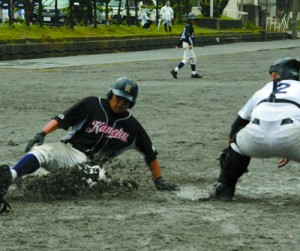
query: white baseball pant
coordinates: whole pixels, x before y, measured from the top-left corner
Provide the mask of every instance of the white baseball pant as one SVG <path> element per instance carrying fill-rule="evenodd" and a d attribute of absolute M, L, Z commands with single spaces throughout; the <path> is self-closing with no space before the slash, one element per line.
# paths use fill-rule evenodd
<path fill-rule="evenodd" d="M 246 127 L 239 131 L 236 137 L 236 143 L 232 143 L 231 145 L 234 150 L 239 153 L 251 157 L 266 158 L 277 157 L 284 158 L 298 162 L 300 162 L 300 121 L 294 120 L 293 119 L 293 123 L 281 125 L 281 121 L 266 121 L 260 120 L 259 125 L 250 122 Z"/>
<path fill-rule="evenodd" d="M 71 168 L 78 165 L 85 163 L 87 160 L 87 156 L 80 151 L 74 148 L 70 144 L 66 144 L 61 142 L 54 143 L 50 143 L 38 146 L 33 147 L 30 153 L 34 155 L 38 160 L 41 166 L 42 167 L 49 171 L 54 170 L 61 168 Z"/>
<path fill-rule="evenodd" d="M 189 44 L 187 42 L 183 42 L 183 47 L 184 53 L 182 62 L 184 63 L 188 63 L 186 62 L 190 61 L 190 64 L 196 64 L 196 56 L 194 50 L 189 48 Z"/>

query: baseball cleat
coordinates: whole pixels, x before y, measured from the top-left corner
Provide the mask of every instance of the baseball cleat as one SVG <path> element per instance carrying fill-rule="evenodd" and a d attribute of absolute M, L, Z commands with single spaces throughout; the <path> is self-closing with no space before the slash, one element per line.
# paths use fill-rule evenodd
<path fill-rule="evenodd" d="M 11 209 L 10 205 L 9 205 L 3 197 L 5 196 L 7 192 L 9 187 L 12 183 L 12 177 L 10 169 L 8 165 L 1 165 L 0 168 L 0 214 L 4 212 L 9 212 Z"/>
<path fill-rule="evenodd" d="M 171 72 L 171 73 L 173 76 L 173 78 L 177 79 L 177 72 L 173 69 Z"/>
<path fill-rule="evenodd" d="M 234 199 L 233 198 L 235 193 L 235 188 L 231 188 L 226 186 L 225 184 L 218 182 L 218 183 L 214 185 L 212 192 L 210 194 L 210 198 L 213 199 L 226 201 L 230 201 Z"/>
<path fill-rule="evenodd" d="M 8 165 L 1 165 L 0 168 L 0 196 L 5 196 L 9 187 L 12 183 L 12 177 L 10 169 Z"/>
<path fill-rule="evenodd" d="M 202 78 L 202 76 L 197 73 L 196 74 L 192 74 L 191 77 L 192 78 Z"/>

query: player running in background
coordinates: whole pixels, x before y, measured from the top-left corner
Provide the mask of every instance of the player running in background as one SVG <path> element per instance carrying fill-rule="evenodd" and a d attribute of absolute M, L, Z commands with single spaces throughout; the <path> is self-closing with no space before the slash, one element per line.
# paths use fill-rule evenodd
<path fill-rule="evenodd" d="M 10 205 L 5 201 L 4 197 L 13 180 L 17 178 L 34 172 L 41 167 L 49 171 L 64 168 L 73 168 L 85 163 L 94 156 L 101 156 L 105 159 L 109 159 L 114 157 L 129 149 L 135 149 L 142 153 L 146 163 L 150 169 L 154 183 L 157 189 L 170 191 L 177 190 L 177 186 L 166 182 L 162 177 L 160 167 L 157 158 L 157 153 L 148 135 L 142 126 L 133 116 L 128 110 L 135 105 L 138 92 L 138 86 L 136 82 L 126 77 L 120 77 L 116 81 L 108 91 L 107 98 L 102 98 L 94 96 L 88 97 L 83 99 L 61 114 L 56 116 L 48 122 L 45 126 L 29 143 L 25 151 L 28 152 L 11 170 L 7 165 L 0 166 L 0 212 L 10 211 Z M 43 144 L 46 135 L 56 130 L 58 128 L 66 130 L 71 129 L 67 135 L 60 140 L 60 142 Z"/>
<path fill-rule="evenodd" d="M 266 158 L 279 157 L 278 168 L 285 166 L 290 159 L 300 163 L 300 90 L 299 73 L 300 63 L 297 59 L 289 58 L 283 58 L 275 61 L 270 67 L 269 71 L 272 81 L 268 83 L 254 94 L 239 112 L 237 117 L 232 125 L 229 137 L 229 146 L 221 156 L 221 172 L 217 183 L 215 186 L 212 197 L 221 199 L 230 200 L 234 197 L 237 181 L 247 170 L 251 157 Z"/>
<path fill-rule="evenodd" d="M 195 34 L 193 26 L 195 24 L 196 16 L 194 13 L 189 13 L 187 18 L 188 22 L 184 29 L 179 41 L 176 47 L 177 49 L 182 47 L 184 51 L 183 58 L 181 62 L 171 71 L 172 76 L 177 79 L 177 75 L 179 70 L 184 67 L 184 66 L 188 61 L 190 62 L 191 70 L 191 78 L 202 78 L 202 76 L 196 72 L 196 57 L 195 53 L 193 49 L 194 45 Z"/>

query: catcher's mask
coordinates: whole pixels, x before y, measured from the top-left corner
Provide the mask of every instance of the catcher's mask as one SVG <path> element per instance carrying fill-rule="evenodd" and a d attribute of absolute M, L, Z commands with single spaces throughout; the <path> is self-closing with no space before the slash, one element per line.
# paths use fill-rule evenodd
<path fill-rule="evenodd" d="M 273 62 L 274 63 L 270 66 L 269 73 L 276 72 L 279 74 L 281 79 L 290 79 L 299 80 L 299 74 L 300 62 L 296 59 L 286 57 L 288 58 L 279 59 Z"/>
<path fill-rule="evenodd" d="M 130 107 L 128 108 L 132 108 L 135 104 L 138 93 L 138 86 L 136 82 L 129 78 L 125 77 L 119 77 L 115 82 L 108 90 L 107 97 L 109 99 L 111 99 L 112 95 L 114 94 L 114 95 L 122 97 L 130 101 Z"/>

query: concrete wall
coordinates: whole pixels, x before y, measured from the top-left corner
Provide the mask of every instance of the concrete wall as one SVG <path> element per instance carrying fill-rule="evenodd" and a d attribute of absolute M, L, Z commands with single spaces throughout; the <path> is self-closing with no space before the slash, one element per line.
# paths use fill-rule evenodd
<path fill-rule="evenodd" d="M 61 42 L 62 41 L 55 41 L 44 43 L 38 40 L 14 41 L 9 44 L 4 43 L 0 44 L 0 60 L 6 60 L 32 58 L 54 57 L 65 56 L 90 54 L 113 53 L 129 51 L 135 51 L 150 50 L 168 48 L 175 48 L 179 38 L 175 37 L 150 38 L 120 39 L 119 40 L 113 39 L 103 40 L 95 39 L 80 39 Z M 288 39 L 288 34 L 281 32 L 260 32 L 262 33 L 248 34 L 240 34 L 234 33 L 207 35 L 203 35 L 196 38 L 196 46 L 202 46 L 223 43 L 245 42 L 277 40 L 284 39 Z"/>

